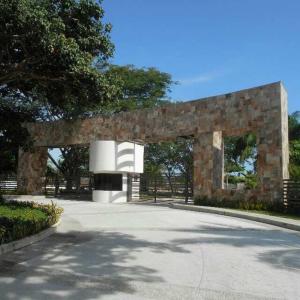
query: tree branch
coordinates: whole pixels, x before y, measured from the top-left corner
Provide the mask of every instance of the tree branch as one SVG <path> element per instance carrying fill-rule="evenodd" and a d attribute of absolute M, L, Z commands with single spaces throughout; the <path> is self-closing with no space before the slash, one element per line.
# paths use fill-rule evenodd
<path fill-rule="evenodd" d="M 51 155 L 52 154 L 48 153 L 48 156 L 52 162 L 60 172 L 64 175 L 64 171 L 58 164 Z"/>

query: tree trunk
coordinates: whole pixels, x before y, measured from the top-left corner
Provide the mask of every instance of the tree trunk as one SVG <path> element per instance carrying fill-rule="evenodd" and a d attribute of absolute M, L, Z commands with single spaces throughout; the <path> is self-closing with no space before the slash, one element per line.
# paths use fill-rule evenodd
<path fill-rule="evenodd" d="M 71 192 L 72 190 L 73 182 L 72 178 L 68 176 L 69 177 L 65 177 L 66 183 L 66 190 L 67 192 Z"/>
<path fill-rule="evenodd" d="M 55 182 L 55 197 L 57 197 L 59 192 L 59 179 L 57 175 L 56 174 L 55 180 L 54 184 Z"/>
<path fill-rule="evenodd" d="M 173 197 L 174 193 L 174 188 L 172 182 L 172 177 L 169 172 L 167 173 L 165 173 L 165 174 L 167 178 L 168 182 L 171 192 L 171 197 Z"/>
<path fill-rule="evenodd" d="M 185 175 L 185 204 L 189 203 L 188 202 L 189 190 L 189 175 L 187 172 Z"/>
<path fill-rule="evenodd" d="M 155 174 L 154 183 L 154 203 L 158 202 L 157 201 L 157 178 Z"/>

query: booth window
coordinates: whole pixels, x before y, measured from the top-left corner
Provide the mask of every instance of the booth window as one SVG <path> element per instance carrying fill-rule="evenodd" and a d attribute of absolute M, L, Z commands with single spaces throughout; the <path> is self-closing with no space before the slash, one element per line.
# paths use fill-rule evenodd
<path fill-rule="evenodd" d="M 99 190 L 118 191 L 122 191 L 122 174 L 110 174 L 102 173 L 100 174 L 94 174 L 94 178 L 95 190 Z"/>

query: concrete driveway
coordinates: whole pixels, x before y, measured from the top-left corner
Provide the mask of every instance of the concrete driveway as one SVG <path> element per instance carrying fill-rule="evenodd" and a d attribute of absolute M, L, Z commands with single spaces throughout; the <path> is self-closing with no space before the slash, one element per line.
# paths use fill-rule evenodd
<path fill-rule="evenodd" d="M 66 209 L 58 233 L 40 242 L 12 253 L 0 257 L 0 299 L 32 299 L 36 300 L 51 299 L 210 299 L 300 299 L 300 234 L 263 224 L 227 217 L 195 212 L 176 210 L 160 206 L 127 204 L 103 205 L 89 202 L 63 201 L 58 202 Z"/>

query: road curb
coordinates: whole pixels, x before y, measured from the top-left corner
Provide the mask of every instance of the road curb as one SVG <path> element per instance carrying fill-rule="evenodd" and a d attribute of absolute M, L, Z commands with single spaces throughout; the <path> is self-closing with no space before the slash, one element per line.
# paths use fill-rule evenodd
<path fill-rule="evenodd" d="M 0 255 L 10 252 L 14 251 L 27 246 L 44 239 L 53 234 L 57 231 L 57 228 L 60 223 L 60 219 L 57 223 L 46 229 L 38 233 L 24 238 L 19 240 L 13 241 L 12 242 L 0 245 Z"/>
<path fill-rule="evenodd" d="M 210 213 L 227 216 L 240 218 L 258 222 L 267 224 L 280 227 L 287 229 L 298 231 L 300 231 L 300 221 L 298 225 L 294 222 L 288 222 L 284 219 L 285 220 L 278 220 L 279 217 L 276 217 L 276 219 L 274 219 L 270 217 L 267 218 L 262 216 L 250 213 L 235 212 L 235 211 L 224 209 L 209 207 L 197 206 L 193 205 L 177 204 L 172 203 L 168 205 L 171 206 L 169 207 L 176 209 L 180 209 L 199 212 Z"/>

